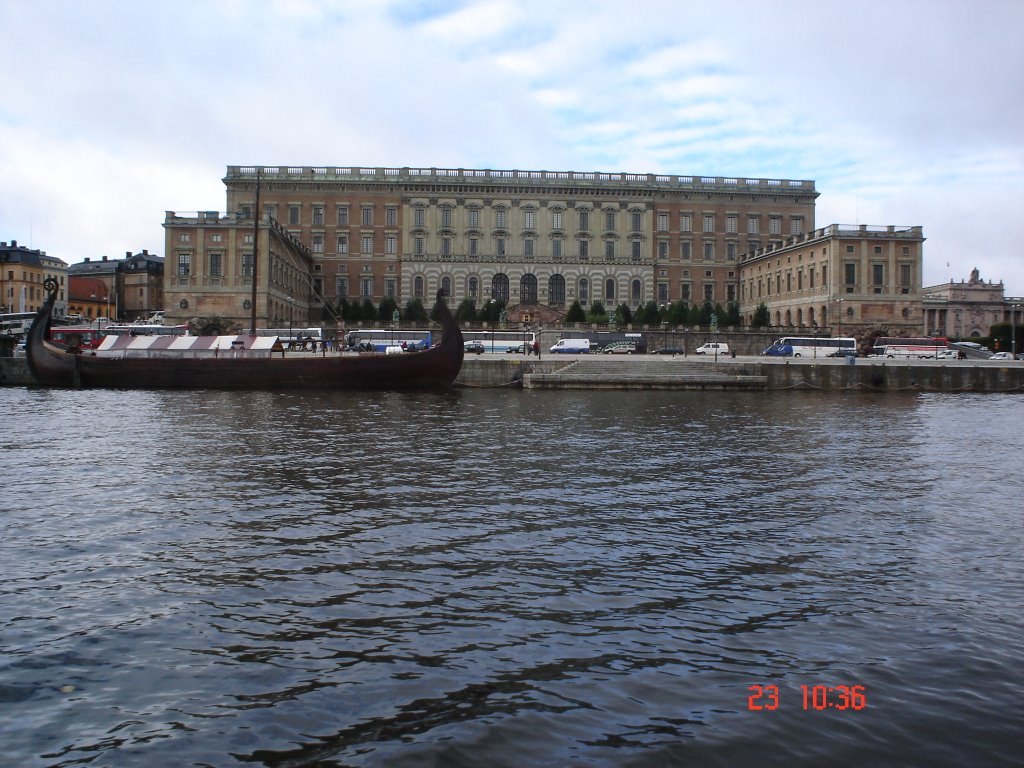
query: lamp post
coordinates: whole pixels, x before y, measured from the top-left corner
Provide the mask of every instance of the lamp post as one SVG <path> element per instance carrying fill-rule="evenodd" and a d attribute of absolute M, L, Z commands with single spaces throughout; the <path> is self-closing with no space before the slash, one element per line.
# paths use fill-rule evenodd
<path fill-rule="evenodd" d="M 838 298 L 837 300 L 839 307 L 838 306 L 837 323 L 837 337 L 841 337 L 842 308 L 843 300 L 842 298 Z"/>
<path fill-rule="evenodd" d="M 1016 360 L 1015 341 L 1015 317 L 1017 309 L 1021 306 L 1014 303 L 1011 307 L 1010 325 L 1011 323 L 1011 347 L 1010 351 L 1011 355 L 1011 359 Z"/>
<path fill-rule="evenodd" d="M 290 295 L 285 297 L 289 305 L 289 347 L 294 348 L 293 325 L 293 305 L 294 299 Z"/>

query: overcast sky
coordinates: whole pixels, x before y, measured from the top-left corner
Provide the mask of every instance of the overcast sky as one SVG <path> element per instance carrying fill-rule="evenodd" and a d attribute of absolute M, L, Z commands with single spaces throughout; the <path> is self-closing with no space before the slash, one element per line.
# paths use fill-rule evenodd
<path fill-rule="evenodd" d="M 4 53 L 0 76 L 0 236 L 73 262 L 146 249 L 163 256 L 163 211 L 225 210 L 224 173 L 228 165 L 403 166 L 656 173 L 815 180 L 819 193 L 815 223 L 923 225 L 925 237 L 924 285 L 966 278 L 975 266 L 985 280 L 1004 281 L 1008 295 L 1024 296 L 1024 258 L 1019 227 L 1024 198 L 1024 0 L 764 0 L 608 2 L 601 0 L 491 0 L 316 2 L 299 0 L 150 3 L 65 0 L 0 0 Z"/>

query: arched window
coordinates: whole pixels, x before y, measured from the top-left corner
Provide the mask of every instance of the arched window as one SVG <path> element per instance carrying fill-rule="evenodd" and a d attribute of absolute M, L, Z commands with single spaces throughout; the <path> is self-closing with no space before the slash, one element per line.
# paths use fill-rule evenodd
<path fill-rule="evenodd" d="M 605 282 L 605 299 L 609 301 L 614 301 L 616 297 L 615 282 L 613 278 L 608 278 Z"/>
<path fill-rule="evenodd" d="M 507 303 L 509 299 L 509 280 L 507 275 L 500 273 L 492 277 L 491 286 L 491 298 Z"/>
<path fill-rule="evenodd" d="M 631 284 L 631 303 L 635 306 L 640 306 L 642 303 L 642 283 L 640 279 L 634 279 Z"/>
<path fill-rule="evenodd" d="M 453 297 L 451 287 L 452 282 L 450 276 L 444 276 L 441 280 L 441 287 L 446 297 Z"/>
<path fill-rule="evenodd" d="M 580 278 L 578 286 L 578 298 L 579 302 L 584 309 L 588 309 L 590 302 L 590 288 L 589 281 L 585 278 Z"/>
<path fill-rule="evenodd" d="M 468 298 L 472 300 L 474 304 L 475 304 L 479 294 L 479 280 L 476 276 L 468 278 L 467 289 Z"/>
<path fill-rule="evenodd" d="M 526 274 L 521 278 L 520 285 L 520 291 L 521 303 L 525 305 L 534 305 L 538 303 L 538 285 L 536 276 L 532 274 Z"/>
<path fill-rule="evenodd" d="M 561 306 L 565 304 L 565 281 L 562 275 L 557 274 L 550 277 L 548 283 L 548 304 L 552 306 Z"/>
<path fill-rule="evenodd" d="M 424 279 L 421 275 L 414 278 L 413 285 L 413 293 L 415 298 L 423 298 L 425 294 L 425 286 Z"/>

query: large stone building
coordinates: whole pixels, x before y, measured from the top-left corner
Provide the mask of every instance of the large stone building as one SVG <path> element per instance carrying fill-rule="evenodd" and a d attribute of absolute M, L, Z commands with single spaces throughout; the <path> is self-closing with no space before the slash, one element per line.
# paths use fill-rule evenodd
<path fill-rule="evenodd" d="M 1020 325 L 1024 316 L 1024 298 L 1005 298 L 1003 282 L 982 281 L 978 268 L 974 269 L 967 281 L 951 282 L 923 288 L 922 292 L 925 332 L 930 335 L 959 338 L 988 336 L 992 325 L 1013 320 L 1015 325 Z"/>
<path fill-rule="evenodd" d="M 740 311 L 746 325 L 751 322 L 758 306 L 763 303 L 767 307 L 771 326 L 796 329 L 828 329 L 834 335 L 859 336 L 882 330 L 888 335 L 916 335 L 921 333 L 922 320 L 921 301 L 923 232 L 920 226 L 906 227 L 833 224 L 807 233 L 790 237 L 783 243 L 746 254 L 741 263 Z"/>
<path fill-rule="evenodd" d="M 226 177 L 227 215 L 211 212 L 165 216 L 167 318 L 182 321 L 198 315 L 214 315 L 247 325 L 250 309 L 253 216 L 257 209 L 257 176 L 259 180 L 259 231 L 264 232 L 257 269 L 257 323 L 262 326 L 285 319 L 320 319 L 324 306 L 345 299 L 395 300 L 399 305 L 417 297 L 429 306 L 437 289 L 445 288 L 454 303 L 499 300 L 517 309 L 516 319 L 528 322 L 558 320 L 572 303 L 638 306 L 650 302 L 726 303 L 738 300 L 740 254 L 752 249 L 781 245 L 786 238 L 814 230 L 815 182 L 644 174 L 456 169 L 228 166 Z"/>
<path fill-rule="evenodd" d="M 103 316 L 113 321 L 133 321 L 146 319 L 163 307 L 164 259 L 149 253 L 146 248 L 134 255 L 128 250 L 123 259 L 113 259 L 103 256 L 98 259 L 87 258 L 68 268 L 74 294 L 72 312 L 80 314 L 87 319 Z"/>
<path fill-rule="evenodd" d="M 0 241 L 0 313 L 20 313 L 37 311 L 45 300 L 46 294 L 43 285 L 45 279 L 52 276 L 57 282 L 59 287 L 53 313 L 54 318 L 63 318 L 67 313 L 67 291 L 68 265 L 57 257 L 47 255 L 45 251 L 30 249 L 20 245 L 15 239 L 9 243 Z"/>

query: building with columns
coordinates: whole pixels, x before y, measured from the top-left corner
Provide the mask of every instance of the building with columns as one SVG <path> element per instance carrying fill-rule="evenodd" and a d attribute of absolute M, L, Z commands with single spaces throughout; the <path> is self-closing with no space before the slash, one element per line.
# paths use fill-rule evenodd
<path fill-rule="evenodd" d="M 957 338 L 988 336 L 991 326 L 1003 322 L 1013 322 L 1017 325 L 1021 324 L 1024 311 L 1024 298 L 1005 298 L 1003 282 L 982 281 L 978 268 L 974 268 L 967 281 L 951 282 L 923 288 L 922 295 L 925 333 L 929 335 Z"/>
<path fill-rule="evenodd" d="M 790 237 L 778 245 L 749 252 L 740 262 L 740 312 L 748 326 L 761 303 L 767 307 L 771 326 L 796 329 L 828 329 L 832 335 L 859 336 L 882 330 L 888 335 L 919 335 L 922 327 L 921 297 L 923 232 L 920 226 L 907 227 L 833 224 L 807 233 Z"/>
<path fill-rule="evenodd" d="M 607 307 L 678 301 L 724 303 L 738 300 L 740 255 L 749 249 L 781 245 L 785 239 L 814 229 L 815 182 L 811 181 L 615 173 L 323 166 L 229 166 L 225 177 L 227 213 L 168 214 L 165 218 L 167 317 L 176 321 L 203 313 L 245 321 L 249 291 L 244 264 L 252 259 L 252 242 L 245 240 L 255 214 L 263 226 L 281 232 L 275 253 L 260 252 L 257 274 L 270 273 L 270 283 L 260 286 L 259 316 L 272 324 L 280 310 L 296 321 L 319 321 L 328 303 L 392 298 L 400 305 L 418 297 L 428 307 L 439 288 L 446 289 L 454 305 L 468 298 L 478 305 L 498 299 L 515 311 L 509 315 L 525 322 L 558 320 L 577 299 L 586 308 L 598 300 Z M 310 252 L 281 246 L 285 234 Z"/>

